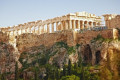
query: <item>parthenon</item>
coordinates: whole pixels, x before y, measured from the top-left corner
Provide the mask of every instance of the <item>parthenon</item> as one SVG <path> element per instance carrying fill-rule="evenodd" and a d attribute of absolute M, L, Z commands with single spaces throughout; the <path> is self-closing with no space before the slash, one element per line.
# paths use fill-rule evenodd
<path fill-rule="evenodd" d="M 52 19 L 49 19 L 44 21 L 40 20 L 26 23 L 17 25 L 16 26 L 8 27 L 4 27 L 0 28 L 0 32 L 1 31 L 8 34 L 9 35 L 15 36 L 18 35 L 25 33 L 32 33 L 39 34 L 48 33 L 52 33 L 63 30 L 72 29 L 85 29 L 94 27 L 102 25 L 101 24 L 101 17 L 99 16 L 94 15 L 96 14 L 92 14 L 85 12 L 78 12 L 74 13 L 70 13 L 66 15 L 60 17 L 56 17 Z"/>

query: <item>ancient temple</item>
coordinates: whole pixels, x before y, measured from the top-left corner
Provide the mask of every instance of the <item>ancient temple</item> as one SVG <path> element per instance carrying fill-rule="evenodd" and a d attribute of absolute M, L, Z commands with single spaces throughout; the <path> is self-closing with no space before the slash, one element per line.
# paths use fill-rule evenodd
<path fill-rule="evenodd" d="M 14 36 L 19 35 L 25 33 L 32 33 L 39 34 L 48 33 L 52 33 L 63 30 L 74 29 L 84 29 L 96 27 L 101 25 L 101 17 L 99 16 L 94 15 L 96 14 L 92 14 L 85 12 L 77 12 L 75 13 L 69 13 L 69 14 L 58 17 L 57 17 L 50 19 L 44 21 L 40 20 L 26 23 L 17 25 L 15 26 L 10 27 L 6 27 L 0 28 L 0 32 L 1 31 L 8 34 L 8 35 L 12 35 Z"/>

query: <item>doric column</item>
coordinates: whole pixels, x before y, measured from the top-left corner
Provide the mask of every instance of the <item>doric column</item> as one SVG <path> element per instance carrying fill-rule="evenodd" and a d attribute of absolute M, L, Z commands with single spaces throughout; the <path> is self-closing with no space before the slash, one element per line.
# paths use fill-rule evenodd
<path fill-rule="evenodd" d="M 16 35 L 18 35 L 18 28 L 16 31 Z"/>
<path fill-rule="evenodd" d="M 18 30 L 14 30 L 13 32 L 13 36 L 16 36 L 16 31 Z"/>
<path fill-rule="evenodd" d="M 75 29 L 75 20 L 72 20 L 72 29 Z"/>
<path fill-rule="evenodd" d="M 15 33 L 14 35 L 15 31 L 13 30 L 12 32 L 14 33 L 12 34 L 14 37 Z"/>
<path fill-rule="evenodd" d="M 33 33 L 35 33 L 35 26 L 33 26 Z"/>
<path fill-rule="evenodd" d="M 56 22 L 56 31 L 58 31 L 58 22 Z"/>
<path fill-rule="evenodd" d="M 30 30 L 27 32 L 31 33 L 31 27 L 27 28 Z"/>
<path fill-rule="evenodd" d="M 23 32 L 22 29 L 20 29 L 22 35 Z"/>
<path fill-rule="evenodd" d="M 38 31 L 37 33 L 39 36 L 40 32 L 40 26 L 38 26 Z"/>
<path fill-rule="evenodd" d="M 47 33 L 50 33 L 50 24 L 47 24 Z"/>
<path fill-rule="evenodd" d="M 84 21 L 82 21 L 82 23 L 81 28 L 84 29 Z"/>
<path fill-rule="evenodd" d="M 78 24 L 77 25 L 79 30 L 80 28 L 80 21 L 78 19 Z"/>
<path fill-rule="evenodd" d="M 42 33 L 42 28 L 43 30 L 42 25 L 40 25 L 40 31 L 39 31 L 41 35 Z"/>
<path fill-rule="evenodd" d="M 65 30 L 69 29 L 68 28 L 68 20 L 66 20 L 65 23 Z"/>
<path fill-rule="evenodd" d="M 27 27 L 27 32 L 30 33 L 30 29 L 31 28 Z"/>
<path fill-rule="evenodd" d="M 54 23 L 52 23 L 52 34 L 54 31 Z"/>
<path fill-rule="evenodd" d="M 61 21 L 61 30 L 63 30 L 63 21 Z"/>
<path fill-rule="evenodd" d="M 93 22 L 91 22 L 91 27 L 93 27 Z"/>
<path fill-rule="evenodd" d="M 42 34 L 45 33 L 45 28 L 43 24 L 42 27 L 42 31 L 41 32 Z"/>
<path fill-rule="evenodd" d="M 69 28 L 67 29 L 72 29 L 72 23 L 70 19 L 69 21 Z"/>
<path fill-rule="evenodd" d="M 96 22 L 93 23 L 94 27 L 96 27 Z"/>
<path fill-rule="evenodd" d="M 25 33 L 27 33 L 27 28 L 25 28 Z"/>
<path fill-rule="evenodd" d="M 8 35 L 10 35 L 10 31 L 8 31 Z"/>
<path fill-rule="evenodd" d="M 86 28 L 89 28 L 88 21 L 86 23 Z"/>

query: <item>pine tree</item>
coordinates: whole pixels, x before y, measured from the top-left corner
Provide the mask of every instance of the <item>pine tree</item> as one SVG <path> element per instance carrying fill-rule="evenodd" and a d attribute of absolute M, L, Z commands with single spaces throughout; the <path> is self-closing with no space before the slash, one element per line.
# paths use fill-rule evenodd
<path fill-rule="evenodd" d="M 76 62 L 74 65 L 74 69 L 77 69 L 78 68 L 78 64 Z"/>
<path fill-rule="evenodd" d="M 1 76 L 1 80 L 6 80 L 5 77 L 5 75 L 3 73 Z"/>
<path fill-rule="evenodd" d="M 56 79 L 59 80 L 60 78 L 60 73 L 58 69 L 56 71 Z"/>
<path fill-rule="evenodd" d="M 63 76 L 66 76 L 67 74 L 66 69 L 66 65 L 64 63 L 63 70 Z"/>
<path fill-rule="evenodd" d="M 35 75 L 34 73 L 35 80 L 38 80 L 37 75 L 37 70 L 35 68 Z"/>
<path fill-rule="evenodd" d="M 16 61 L 15 68 L 15 80 L 18 80 L 18 63 Z"/>
<path fill-rule="evenodd" d="M 70 60 L 69 59 L 68 68 L 68 75 L 71 75 L 72 69 L 72 65 Z"/>
<path fill-rule="evenodd" d="M 78 67 L 82 67 L 82 58 L 80 56 L 78 63 Z"/>

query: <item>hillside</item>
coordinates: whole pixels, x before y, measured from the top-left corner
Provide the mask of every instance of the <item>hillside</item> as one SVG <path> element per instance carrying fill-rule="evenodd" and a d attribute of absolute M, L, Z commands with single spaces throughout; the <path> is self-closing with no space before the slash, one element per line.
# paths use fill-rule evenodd
<path fill-rule="evenodd" d="M 112 32 L 111 30 L 101 31 L 81 32 L 77 33 L 73 31 L 69 30 L 71 31 L 64 31 L 56 33 L 38 35 L 34 34 L 23 34 L 13 38 L 17 39 L 16 40 L 16 43 L 14 41 L 10 41 L 9 36 L 5 35 L 7 34 L 0 33 L 0 35 L 2 35 L 0 39 L 0 71 L 1 75 L 0 76 L 1 80 L 6 79 L 10 80 L 14 80 L 14 78 L 19 78 L 19 80 L 71 80 L 119 80 L 120 78 L 120 68 L 119 70 L 120 64 L 120 59 L 119 61 L 120 55 L 119 57 L 120 51 L 120 43 L 119 39 L 114 39 L 109 35 L 113 33 Z M 16 44 L 16 46 L 16 47 L 12 45 L 12 42 Z M 85 35 L 88 34 L 89 32 L 89 35 Z"/>

